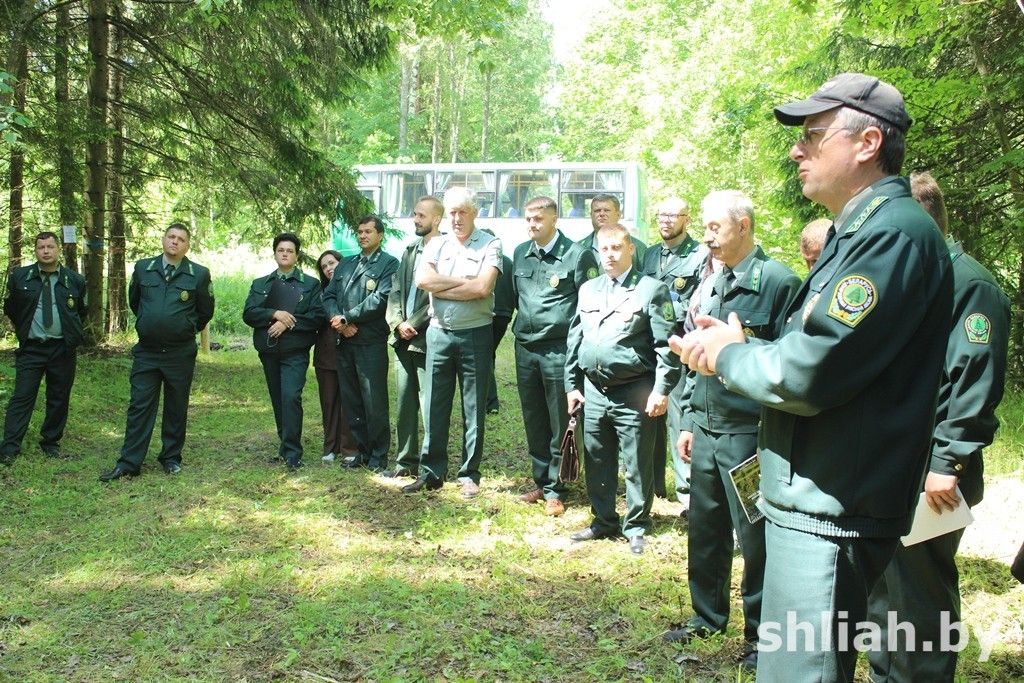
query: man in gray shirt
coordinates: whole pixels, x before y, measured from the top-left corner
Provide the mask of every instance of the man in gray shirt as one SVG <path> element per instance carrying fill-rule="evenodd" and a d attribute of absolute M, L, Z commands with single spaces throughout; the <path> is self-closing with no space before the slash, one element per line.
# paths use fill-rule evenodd
<path fill-rule="evenodd" d="M 464 434 L 462 463 L 458 475 L 464 497 L 471 498 L 479 494 L 479 467 L 483 450 L 488 382 L 492 367 L 492 323 L 494 301 L 493 290 L 502 267 L 502 249 L 500 240 L 475 228 L 477 212 L 473 190 L 455 187 L 444 194 L 444 206 L 451 223 L 450 231 L 426 245 L 416 277 L 416 286 L 430 293 L 430 322 L 427 332 L 426 385 L 424 389 L 424 404 L 426 411 L 425 436 L 417 480 L 401 489 L 406 493 L 439 489 L 447 475 L 449 426 L 457 379 L 461 389 Z"/>

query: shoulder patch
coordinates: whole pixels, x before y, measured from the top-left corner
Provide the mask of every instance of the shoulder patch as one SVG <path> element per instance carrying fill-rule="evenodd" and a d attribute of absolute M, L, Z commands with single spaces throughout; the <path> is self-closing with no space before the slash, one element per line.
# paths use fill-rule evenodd
<path fill-rule="evenodd" d="M 988 317 L 980 313 L 972 313 L 965 319 L 964 325 L 969 343 L 986 344 L 990 342 L 992 326 Z"/>
<path fill-rule="evenodd" d="M 587 278 L 592 280 L 598 276 L 598 271 L 596 267 L 591 267 L 586 271 Z"/>
<path fill-rule="evenodd" d="M 828 316 L 833 318 L 851 327 L 855 327 L 874 307 L 877 302 L 877 293 L 874 285 L 869 278 L 861 275 L 850 275 L 845 277 L 837 283 L 828 310 Z"/>
<path fill-rule="evenodd" d="M 673 304 L 669 301 L 662 304 L 662 313 L 667 321 L 675 321 L 675 316 Z"/>

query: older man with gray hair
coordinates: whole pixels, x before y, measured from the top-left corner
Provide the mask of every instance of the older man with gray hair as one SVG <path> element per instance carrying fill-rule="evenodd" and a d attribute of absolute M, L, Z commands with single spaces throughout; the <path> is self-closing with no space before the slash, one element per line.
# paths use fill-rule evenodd
<path fill-rule="evenodd" d="M 424 443 L 417 480 L 401 489 L 406 493 L 440 489 L 447 474 L 449 426 L 456 379 L 461 389 L 464 434 L 462 464 L 458 474 L 463 497 L 472 498 L 479 494 L 480 466 L 483 450 L 488 379 L 492 370 L 492 322 L 494 302 L 493 290 L 502 267 L 502 248 L 500 240 L 475 228 L 478 211 L 473 190 L 456 186 L 445 193 L 443 204 L 450 221 L 450 232 L 426 244 L 415 280 L 418 287 L 430 294 L 430 322 L 427 332 L 426 380 L 423 397 L 426 414 Z"/>

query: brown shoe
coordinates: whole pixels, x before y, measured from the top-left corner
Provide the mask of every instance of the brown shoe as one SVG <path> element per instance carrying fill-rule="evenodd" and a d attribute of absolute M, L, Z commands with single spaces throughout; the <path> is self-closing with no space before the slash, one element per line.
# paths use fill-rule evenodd
<path fill-rule="evenodd" d="M 518 500 L 522 502 L 531 504 L 543 500 L 543 492 L 540 488 L 536 488 L 528 492 L 519 496 Z"/>
<path fill-rule="evenodd" d="M 480 486 L 476 483 L 471 481 L 467 481 L 462 484 L 461 495 L 464 498 L 473 498 L 479 495 L 480 491 Z"/>
<path fill-rule="evenodd" d="M 565 512 L 564 504 L 558 499 L 548 499 L 545 503 L 544 515 L 549 516 L 560 516 Z"/>

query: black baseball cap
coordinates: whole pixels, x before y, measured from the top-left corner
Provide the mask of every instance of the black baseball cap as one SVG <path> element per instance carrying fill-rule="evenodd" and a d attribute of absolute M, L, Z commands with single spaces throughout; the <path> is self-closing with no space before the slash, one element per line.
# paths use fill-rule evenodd
<path fill-rule="evenodd" d="M 807 99 L 782 105 L 773 109 L 778 122 L 788 126 L 801 126 L 807 117 L 845 106 L 870 114 L 888 122 L 905 133 L 913 121 L 907 113 L 902 95 L 895 87 L 874 77 L 858 73 L 845 73 L 836 76 L 829 80 Z"/>

